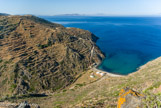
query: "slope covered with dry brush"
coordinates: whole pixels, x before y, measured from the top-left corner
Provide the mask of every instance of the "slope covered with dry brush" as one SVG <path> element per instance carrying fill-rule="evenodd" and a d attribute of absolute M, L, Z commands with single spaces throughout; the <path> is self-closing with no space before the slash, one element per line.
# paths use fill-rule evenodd
<path fill-rule="evenodd" d="M 80 73 L 85 70 L 89 68 L 93 63 L 99 63 L 104 57 L 104 56 L 95 43 L 98 38 L 94 35 L 88 31 L 80 29 L 74 28 L 66 28 L 61 25 L 49 22 L 40 18 L 33 16 L 28 15 L 26 16 L 0 16 L 0 96 L 10 95 L 15 94 L 38 93 L 50 91 L 54 91 L 65 87 L 69 85 L 76 80 Z"/>

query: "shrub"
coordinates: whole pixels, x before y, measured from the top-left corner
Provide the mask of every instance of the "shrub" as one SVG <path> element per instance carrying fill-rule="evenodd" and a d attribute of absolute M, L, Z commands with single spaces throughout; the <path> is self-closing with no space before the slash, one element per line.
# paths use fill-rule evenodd
<path fill-rule="evenodd" d="M 0 57 L 0 63 L 3 61 Z"/>

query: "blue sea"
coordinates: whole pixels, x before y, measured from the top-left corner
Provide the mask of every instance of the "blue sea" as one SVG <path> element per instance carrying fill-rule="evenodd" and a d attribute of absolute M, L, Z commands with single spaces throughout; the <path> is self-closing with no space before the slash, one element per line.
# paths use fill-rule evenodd
<path fill-rule="evenodd" d="M 119 17 L 87 16 L 51 16 L 53 17 L 45 16 L 41 17 L 52 22 L 55 22 L 63 25 L 66 27 L 75 27 L 83 29 L 88 30 L 96 35 L 99 39 L 96 44 L 99 46 L 102 51 L 106 54 L 106 58 L 104 60 L 98 67 L 99 69 L 113 73 L 117 74 L 126 75 L 130 73 L 134 72 L 141 66 L 148 62 L 161 56 L 161 17 Z"/>

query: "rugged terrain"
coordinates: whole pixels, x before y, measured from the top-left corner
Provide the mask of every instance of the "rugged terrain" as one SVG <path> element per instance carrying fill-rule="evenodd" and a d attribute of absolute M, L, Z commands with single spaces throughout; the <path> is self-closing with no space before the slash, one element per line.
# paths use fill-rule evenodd
<path fill-rule="evenodd" d="M 19 96 L 6 99 L 13 103 L 17 103 L 22 102 L 27 100 L 30 103 L 34 103 L 40 105 L 41 108 L 116 108 L 118 103 L 119 94 L 122 89 L 127 87 L 131 88 L 144 96 L 145 98 L 142 103 L 144 107 L 142 108 L 160 108 L 161 106 L 161 77 L 160 79 L 161 73 L 161 58 L 158 58 L 158 59 L 151 61 L 143 66 L 136 72 L 127 76 L 121 77 L 111 77 L 107 75 L 103 77 L 100 78 L 99 76 L 94 78 L 90 78 L 89 75 L 94 72 L 91 70 L 85 71 L 79 79 L 74 83 L 65 89 L 56 91 L 52 94 L 48 94 L 48 96 L 36 97 L 26 96 L 20 97 Z"/>
<path fill-rule="evenodd" d="M 0 16 L 0 97 L 24 94 L 33 93 L 48 93 L 64 88 L 74 82 L 79 76 L 82 72 L 88 69 L 91 65 L 95 63 L 99 63 L 104 57 L 104 56 L 95 43 L 98 38 L 93 34 L 87 31 L 81 29 L 73 28 L 66 28 L 61 25 L 49 22 L 40 18 L 29 15 L 24 16 Z"/>
<path fill-rule="evenodd" d="M 104 57 L 104 56 L 96 45 L 95 43 L 98 38 L 91 33 L 87 31 L 79 29 L 73 28 L 66 28 L 58 24 L 51 23 L 42 19 L 32 16 L 2 16 L 0 19 L 0 90 L 1 100 L 8 104 L 13 103 L 17 103 L 27 101 L 32 104 L 32 103 L 40 105 L 41 108 L 117 108 L 119 94 L 122 89 L 128 87 L 140 93 L 144 98 L 142 103 L 145 108 L 161 108 L 161 58 L 158 58 L 144 65 L 137 71 L 133 73 L 126 76 L 113 77 L 108 75 L 102 76 L 96 75 L 96 72 L 89 68 L 92 64 L 99 63 Z M 93 78 L 89 77 L 92 74 L 96 76 Z M 36 95 L 36 93 L 44 93 L 46 94 Z"/>

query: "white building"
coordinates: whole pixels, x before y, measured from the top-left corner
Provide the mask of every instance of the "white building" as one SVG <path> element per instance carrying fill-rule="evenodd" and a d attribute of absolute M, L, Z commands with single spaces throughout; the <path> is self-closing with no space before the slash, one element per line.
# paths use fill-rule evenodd
<path fill-rule="evenodd" d="M 105 76 L 107 74 L 102 72 L 100 74 L 101 76 Z"/>
<path fill-rule="evenodd" d="M 96 72 L 96 74 L 100 74 L 102 72 L 97 71 L 99 72 Z"/>
<path fill-rule="evenodd" d="M 90 78 L 94 78 L 95 77 L 93 73 L 90 75 Z"/>

